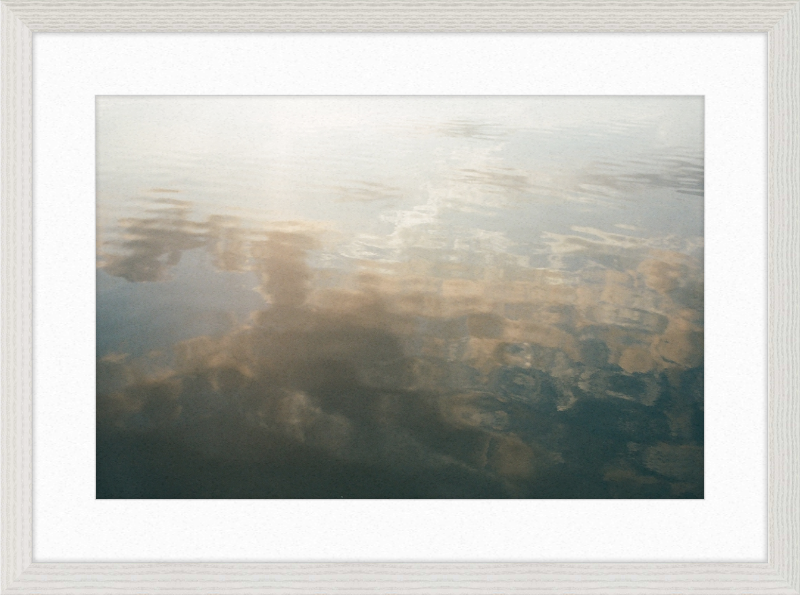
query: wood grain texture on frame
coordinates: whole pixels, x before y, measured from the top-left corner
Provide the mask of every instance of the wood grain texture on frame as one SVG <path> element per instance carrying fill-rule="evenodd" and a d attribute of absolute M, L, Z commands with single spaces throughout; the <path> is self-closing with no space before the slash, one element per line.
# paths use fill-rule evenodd
<path fill-rule="evenodd" d="M 790 0 L 766 1 L 728 1 L 652 0 L 640 1 L 588 0 L 548 1 L 504 0 L 378 0 L 281 0 L 266 2 L 259 0 L 109 0 L 94 2 L 75 0 L 10 0 L 4 3 L 32 31 L 121 31 L 138 32 L 149 31 L 366 32 L 543 32 L 592 31 L 596 32 L 641 31 L 768 31 L 796 4 Z"/>
<path fill-rule="evenodd" d="M 127 0 L 1 0 L 0 54 L 2 83 L 2 313 L 2 501 L 0 506 L 2 593 L 455 593 L 800 593 L 800 336 L 800 28 L 800 1 L 792 1 L 531 1 L 360 1 Z M 506 32 L 767 32 L 769 39 L 769 370 L 769 518 L 768 561 L 764 563 L 597 564 L 517 563 L 510 564 L 330 563 L 166 563 L 160 564 L 32 563 L 32 51 L 33 33 L 46 31 L 345 32 Z"/>

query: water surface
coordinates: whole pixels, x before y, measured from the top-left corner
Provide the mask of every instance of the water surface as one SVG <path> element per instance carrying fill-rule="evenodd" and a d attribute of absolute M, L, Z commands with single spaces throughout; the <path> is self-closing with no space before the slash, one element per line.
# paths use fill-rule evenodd
<path fill-rule="evenodd" d="M 274 98 L 102 97 L 97 100 L 97 494 L 98 498 L 694 498 L 703 497 L 703 103 L 697 97 Z"/>

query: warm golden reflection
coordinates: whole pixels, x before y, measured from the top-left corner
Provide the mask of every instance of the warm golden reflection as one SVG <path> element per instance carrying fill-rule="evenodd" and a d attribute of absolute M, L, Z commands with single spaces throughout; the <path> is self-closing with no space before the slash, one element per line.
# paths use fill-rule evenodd
<path fill-rule="evenodd" d="M 98 498 L 338 498 L 583 498 L 703 497 L 702 103 L 693 98 L 543 99 L 126 99 L 105 98 L 98 103 L 98 359 L 97 364 Z M 156 139 L 159 125 L 172 131 L 171 142 Z"/>

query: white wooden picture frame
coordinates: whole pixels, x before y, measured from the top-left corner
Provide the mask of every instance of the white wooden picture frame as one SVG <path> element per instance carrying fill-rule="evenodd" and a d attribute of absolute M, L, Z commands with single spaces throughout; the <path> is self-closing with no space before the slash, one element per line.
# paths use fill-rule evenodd
<path fill-rule="evenodd" d="M 633 0 L 610 1 L 440 0 L 417 1 L 307 0 L 272 2 L 253 0 L 1 0 L 0 54 L 2 61 L 2 369 L 2 428 L 1 593 L 536 593 L 800 593 L 800 310 L 800 0 L 729 1 Z M 768 561 L 760 563 L 66 563 L 33 562 L 32 401 L 32 45 L 34 32 L 146 32 L 759 32 L 768 34 L 768 218 L 768 350 Z"/>

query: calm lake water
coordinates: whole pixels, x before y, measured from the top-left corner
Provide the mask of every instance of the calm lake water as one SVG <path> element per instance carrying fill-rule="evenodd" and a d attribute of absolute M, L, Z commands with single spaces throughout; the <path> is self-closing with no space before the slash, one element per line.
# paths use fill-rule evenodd
<path fill-rule="evenodd" d="M 97 99 L 97 497 L 103 498 L 703 498 L 703 100 L 698 97 L 502 97 L 442 98 L 102 97 Z"/>

